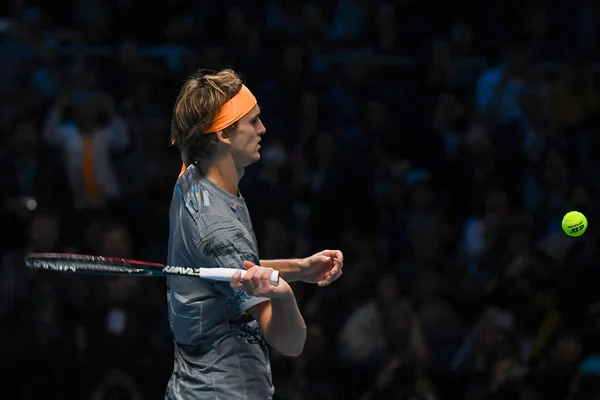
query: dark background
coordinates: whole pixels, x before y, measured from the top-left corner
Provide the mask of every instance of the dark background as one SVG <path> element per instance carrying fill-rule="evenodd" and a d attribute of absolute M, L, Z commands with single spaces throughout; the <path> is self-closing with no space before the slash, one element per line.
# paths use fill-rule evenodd
<path fill-rule="evenodd" d="M 324 289 L 304 284 L 293 285 L 310 333 L 303 356 L 293 359 L 271 354 L 277 399 L 469 399 L 598 399 L 600 306 L 597 208 L 600 186 L 598 1 L 466 2 L 330 0 L 318 1 L 27 1 L 3 1 L 0 41 L 0 164 L 2 206 L 0 284 L 0 375 L 4 392 L 17 391 L 19 399 L 161 399 L 172 368 L 172 343 L 167 321 L 164 281 L 150 278 L 104 278 L 39 272 L 23 267 L 23 255 L 30 251 L 67 251 L 165 262 L 168 233 L 168 205 L 181 162 L 177 150 L 168 144 L 171 109 L 182 81 L 197 68 L 234 67 L 259 99 L 267 129 L 260 163 L 248 169 L 240 188 L 249 203 L 263 258 L 303 257 L 325 248 L 342 248 L 346 259 L 343 279 Z M 43 134 L 52 108 L 64 106 L 63 124 L 73 122 L 82 110 L 96 129 L 106 129 L 118 117 L 126 122 L 127 145 L 96 150 L 108 156 L 119 190 L 86 195 L 69 177 L 82 175 L 75 162 L 82 154 L 75 141 L 51 142 Z M 559 222 L 566 211 L 584 211 L 591 226 L 582 238 L 563 235 Z"/>

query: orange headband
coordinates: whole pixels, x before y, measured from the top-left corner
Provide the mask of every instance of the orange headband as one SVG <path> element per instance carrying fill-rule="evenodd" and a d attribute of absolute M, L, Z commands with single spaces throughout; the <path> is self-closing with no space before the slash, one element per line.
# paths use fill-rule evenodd
<path fill-rule="evenodd" d="M 255 97 L 245 85 L 242 85 L 240 91 L 222 106 L 218 111 L 211 125 L 204 133 L 213 133 L 224 129 L 235 123 L 255 107 L 257 103 L 257 101 Z"/>
<path fill-rule="evenodd" d="M 256 106 L 257 100 L 248 88 L 243 84 L 240 91 L 222 106 L 218 111 L 211 125 L 204 133 L 215 133 L 228 127 L 239 120 Z M 186 170 L 186 165 L 183 162 L 179 177 L 183 175 Z"/>

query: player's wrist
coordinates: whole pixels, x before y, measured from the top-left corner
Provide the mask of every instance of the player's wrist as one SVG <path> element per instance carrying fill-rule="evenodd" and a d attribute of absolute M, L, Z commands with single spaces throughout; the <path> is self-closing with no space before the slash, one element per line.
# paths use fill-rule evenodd
<path fill-rule="evenodd" d="M 287 278 L 288 282 L 301 281 L 303 278 L 307 268 L 309 264 L 306 257 L 301 259 L 296 259 L 290 260 L 290 267 L 289 278 Z"/>
<path fill-rule="evenodd" d="M 270 267 L 275 269 L 279 271 L 280 277 L 284 279 L 289 282 L 301 281 L 305 272 L 307 264 L 306 263 L 306 259 L 288 259 L 284 260 L 261 260 L 261 265 Z"/>

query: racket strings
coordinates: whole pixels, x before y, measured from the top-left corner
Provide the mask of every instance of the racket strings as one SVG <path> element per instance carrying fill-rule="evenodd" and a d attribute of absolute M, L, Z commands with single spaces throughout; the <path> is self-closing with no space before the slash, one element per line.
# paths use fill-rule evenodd
<path fill-rule="evenodd" d="M 120 273 L 118 274 L 127 273 L 132 274 L 139 273 L 143 273 L 144 269 L 112 264 L 104 264 L 100 265 L 87 262 L 78 262 L 71 260 L 57 260 L 52 262 L 45 260 L 37 260 L 33 262 L 35 267 L 49 270 L 70 272 L 86 272 L 109 273 Z"/>

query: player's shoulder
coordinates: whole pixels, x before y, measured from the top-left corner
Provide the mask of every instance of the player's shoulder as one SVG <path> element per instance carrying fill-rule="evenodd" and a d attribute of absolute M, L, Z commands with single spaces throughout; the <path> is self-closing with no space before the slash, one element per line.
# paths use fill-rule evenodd
<path fill-rule="evenodd" d="M 188 167 L 184 174 L 179 178 L 177 182 L 175 195 L 182 208 L 183 206 L 201 228 L 217 224 L 234 224 L 238 221 L 232 217 L 230 207 L 232 206 L 224 200 L 216 191 L 214 185 L 210 182 L 200 173 L 194 165 Z"/>

